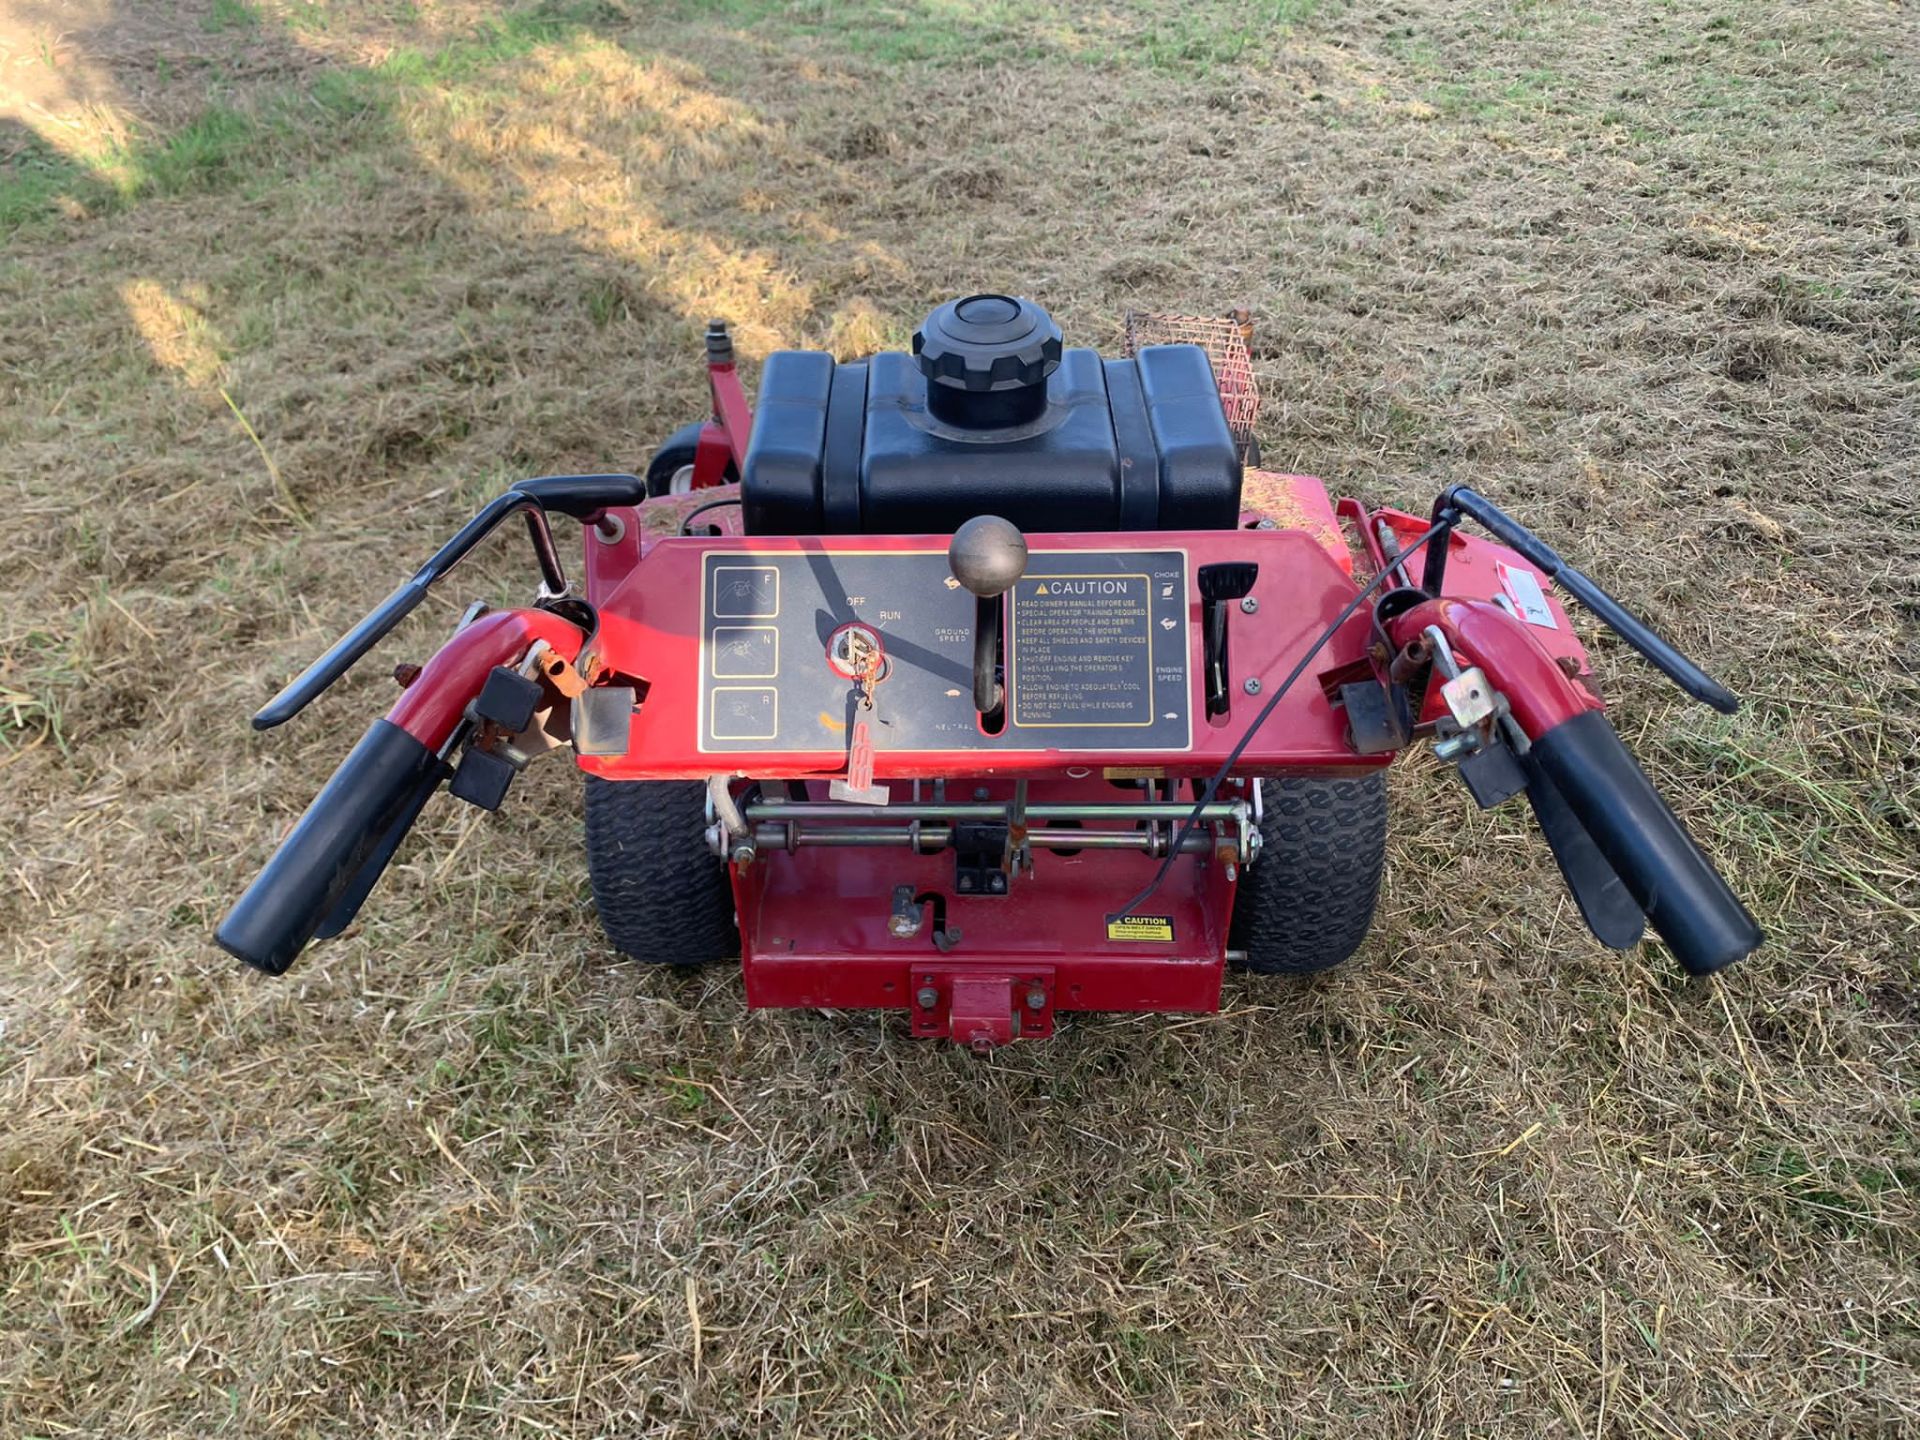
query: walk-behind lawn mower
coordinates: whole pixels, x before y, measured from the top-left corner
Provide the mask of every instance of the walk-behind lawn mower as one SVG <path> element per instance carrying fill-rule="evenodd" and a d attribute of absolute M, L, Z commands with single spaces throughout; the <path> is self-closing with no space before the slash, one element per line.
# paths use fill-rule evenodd
<path fill-rule="evenodd" d="M 1556 586 L 1700 702 L 1730 713 L 1737 699 L 1475 490 L 1449 488 L 1426 517 L 1329 498 L 1320 481 L 1250 468 L 1255 397 L 1243 321 L 1130 316 L 1124 358 L 1067 348 L 1049 315 L 1028 300 L 977 294 L 938 307 L 903 352 L 846 364 L 812 351 L 770 355 L 752 412 L 722 323 L 705 337 L 714 416 L 663 444 L 648 472 L 523 480 L 486 506 L 421 569 L 256 715 L 258 729 L 285 723 L 349 670 L 496 526 L 523 515 L 543 579 L 537 600 L 518 610 L 473 609 L 428 662 L 395 671 L 403 692 L 336 772 L 217 931 L 220 944 L 253 967 L 280 975 L 309 940 L 345 930 L 435 790 L 495 810 L 518 771 L 544 751 L 570 748 L 585 774 L 585 836 L 593 897 L 612 948 L 640 962 L 684 967 L 739 957 L 751 1006 L 905 1009 L 915 1036 L 947 1036 L 976 1049 L 1052 1034 L 1059 1011 L 1213 1011 L 1227 964 L 1270 975 L 1322 971 L 1348 958 L 1368 931 L 1381 878 L 1388 818 L 1385 767 L 1423 737 L 1484 808 L 1526 793 L 1586 923 L 1606 946 L 1628 948 L 1650 923 L 1690 975 L 1715 973 L 1757 947 L 1761 933 L 1610 727 Z M 585 587 L 571 585 L 549 525 L 556 514 L 582 525 Z"/>

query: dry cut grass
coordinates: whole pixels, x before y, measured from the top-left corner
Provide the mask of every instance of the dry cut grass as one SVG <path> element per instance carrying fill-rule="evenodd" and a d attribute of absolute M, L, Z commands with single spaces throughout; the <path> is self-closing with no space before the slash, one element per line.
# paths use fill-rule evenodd
<path fill-rule="evenodd" d="M 1916 746 L 1920 745 L 1916 60 L 1911 13 L 1869 0 L 1671 5 L 1138 3 L 572 5 L 209 3 L 72 7 L 14 0 L 0 29 L 12 102 L 0 128 L 0 857 L 0 1433 L 10 1435 L 1877 1435 L 1920 1432 Z M 574 784 L 560 766 L 530 775 L 499 818 L 436 807 L 360 926 L 277 983 L 239 972 L 207 943 L 211 925 L 384 695 L 362 675 L 282 734 L 250 735 L 250 709 L 510 476 L 635 463 L 700 406 L 699 325 L 727 314 L 753 359 L 780 345 L 894 345 L 932 301 L 974 285 L 1036 294 L 1076 338 L 1110 345 L 1126 307 L 1254 305 L 1266 456 L 1368 497 L 1417 506 L 1454 479 L 1494 493 L 1750 697 L 1731 721 L 1688 708 L 1610 641 L 1595 642 L 1620 723 L 1773 936 L 1763 954 L 1710 986 L 1681 984 L 1656 948 L 1620 958 L 1588 941 L 1522 814 L 1480 813 L 1424 760 L 1398 770 L 1390 879 L 1375 937 L 1346 971 L 1308 985 L 1235 979 L 1218 1018 L 1075 1017 L 1054 1041 L 979 1061 L 909 1042 L 891 1017 L 746 1012 L 734 974 L 644 975 L 611 963 L 586 905 Z M 502 550 L 389 647 L 418 655 L 472 593 L 509 600 L 528 584 L 523 559 Z"/>

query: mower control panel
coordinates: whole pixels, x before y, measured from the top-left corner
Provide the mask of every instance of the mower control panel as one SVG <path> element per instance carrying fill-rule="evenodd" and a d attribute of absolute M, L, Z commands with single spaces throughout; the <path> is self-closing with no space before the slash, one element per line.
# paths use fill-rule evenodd
<path fill-rule="evenodd" d="M 1036 551 L 1004 601 L 1001 666 L 1006 702 L 998 715 L 982 716 L 975 708 L 973 686 L 975 599 L 952 577 L 944 550 L 726 552 L 704 556 L 701 610 L 699 745 L 701 752 L 812 752 L 846 748 L 855 723 L 864 721 L 876 751 L 1186 750 L 1191 749 L 1188 556 L 1178 549 Z"/>

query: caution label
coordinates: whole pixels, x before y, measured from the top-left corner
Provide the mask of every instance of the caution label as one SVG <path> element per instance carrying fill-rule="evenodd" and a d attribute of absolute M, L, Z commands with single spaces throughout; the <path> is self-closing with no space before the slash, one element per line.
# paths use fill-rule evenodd
<path fill-rule="evenodd" d="M 1172 917 L 1135 914 L 1115 920 L 1109 920 L 1107 924 L 1108 939 L 1116 941 L 1136 941 L 1170 943 L 1175 939 Z"/>
<path fill-rule="evenodd" d="M 1521 618 L 1530 624 L 1546 628 L 1559 629 L 1548 603 L 1542 586 L 1534 571 L 1496 561 L 1498 572 L 1504 591 L 1512 601 Z"/>
<path fill-rule="evenodd" d="M 847 713 L 852 635 L 869 635 L 888 655 L 887 673 L 868 719 L 877 748 L 893 756 L 961 750 L 1080 753 L 1096 764 L 1136 759 L 1150 770 L 1168 753 L 1191 751 L 1199 606 L 1186 553 L 1178 549 L 1035 549 L 1020 582 L 1004 596 L 1006 724 L 994 734 L 983 732 L 971 700 L 976 600 L 951 576 L 943 548 L 899 551 L 708 552 L 701 563 L 699 636 L 702 677 L 694 722 L 701 752 L 845 754 L 852 721 Z"/>
<path fill-rule="evenodd" d="M 1024 728 L 1151 727 L 1155 719 L 1154 626 L 1150 574 L 1070 574 L 1029 577 L 1016 585 L 1012 610 L 1013 725 Z M 1167 634 L 1180 626 L 1169 616 Z"/>

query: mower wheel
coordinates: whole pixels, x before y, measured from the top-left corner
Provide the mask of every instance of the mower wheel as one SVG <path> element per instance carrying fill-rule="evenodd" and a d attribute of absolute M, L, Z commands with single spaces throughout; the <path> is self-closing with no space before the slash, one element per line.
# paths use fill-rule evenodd
<path fill-rule="evenodd" d="M 648 464 L 645 475 L 646 490 L 649 496 L 689 493 L 692 487 L 692 470 L 703 425 L 696 423 L 684 426 L 672 433 L 658 448 Z M 729 484 L 739 479 L 734 463 L 729 459 L 723 479 Z"/>
<path fill-rule="evenodd" d="M 690 967 L 731 958 L 739 954 L 732 890 L 725 865 L 709 851 L 706 840 L 705 787 L 697 782 L 612 781 L 588 775 L 585 782 L 584 812 L 589 875 L 594 902 L 606 935 L 620 954 L 647 964 Z"/>
<path fill-rule="evenodd" d="M 1262 780 L 1261 848 L 1256 862 L 1241 872 L 1230 931 L 1229 947 L 1246 954 L 1240 967 L 1259 974 L 1309 974 L 1336 967 L 1358 949 L 1370 926 L 1383 874 L 1387 825 L 1387 797 L 1384 771 L 1353 778 L 1287 778 Z"/>

